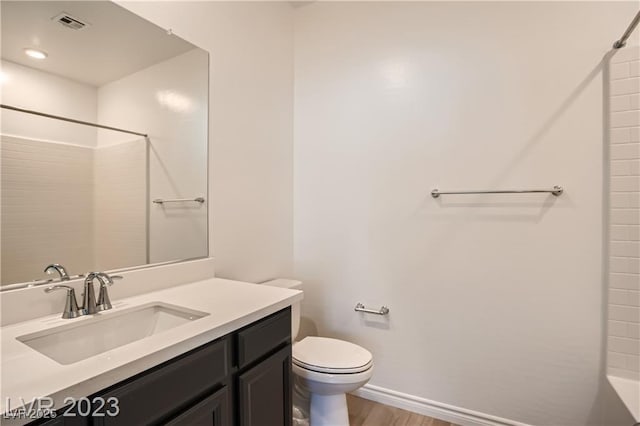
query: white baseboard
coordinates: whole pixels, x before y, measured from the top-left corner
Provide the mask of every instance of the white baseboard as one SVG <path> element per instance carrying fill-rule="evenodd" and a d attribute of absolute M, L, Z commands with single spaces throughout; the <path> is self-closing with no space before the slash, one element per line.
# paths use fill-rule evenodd
<path fill-rule="evenodd" d="M 514 421 L 438 402 L 395 391 L 377 386 L 368 384 L 352 393 L 355 395 L 370 400 L 416 413 L 422 415 L 439 419 L 459 425 L 464 426 L 529 426 L 524 423 Z"/>

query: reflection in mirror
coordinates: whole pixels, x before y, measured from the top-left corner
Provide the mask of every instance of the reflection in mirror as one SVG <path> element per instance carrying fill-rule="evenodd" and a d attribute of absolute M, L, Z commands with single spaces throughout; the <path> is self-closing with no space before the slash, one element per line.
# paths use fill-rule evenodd
<path fill-rule="evenodd" d="M 208 53 L 108 1 L 4 1 L 0 2 L 2 46 L 0 140 L 1 172 L 1 249 L 0 282 L 3 286 L 58 278 L 58 274 L 46 275 L 46 266 L 60 263 L 72 277 L 94 270 L 116 270 L 207 256 L 207 173 Z"/>

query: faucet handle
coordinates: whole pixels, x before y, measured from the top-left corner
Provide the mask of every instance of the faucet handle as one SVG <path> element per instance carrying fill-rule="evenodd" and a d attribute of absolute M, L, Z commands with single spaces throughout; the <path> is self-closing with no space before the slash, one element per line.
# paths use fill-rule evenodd
<path fill-rule="evenodd" d="M 112 307 L 108 293 L 108 286 L 114 285 L 114 280 L 119 280 L 124 278 L 118 275 L 110 276 L 105 273 L 98 273 L 97 277 L 100 283 L 100 290 L 96 308 L 98 311 L 102 311 L 111 309 Z"/>
<path fill-rule="evenodd" d="M 109 275 L 106 273 L 101 272 L 96 275 L 101 284 L 101 288 L 103 286 L 109 285 L 110 286 L 114 284 L 114 280 L 121 280 L 125 277 L 118 275 Z"/>
<path fill-rule="evenodd" d="M 66 319 L 75 318 L 82 314 L 78 307 L 74 288 L 66 285 L 55 285 L 44 289 L 45 293 L 49 293 L 53 291 L 60 290 L 66 290 L 67 292 L 64 310 L 62 314 L 62 318 Z"/>

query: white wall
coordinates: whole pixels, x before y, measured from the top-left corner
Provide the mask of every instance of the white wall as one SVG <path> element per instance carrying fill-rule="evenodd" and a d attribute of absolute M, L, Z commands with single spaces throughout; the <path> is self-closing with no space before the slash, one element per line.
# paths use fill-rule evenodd
<path fill-rule="evenodd" d="M 97 108 L 96 99 L 97 94 L 95 87 L 91 86 L 38 70 L 2 60 L 1 65 L 2 78 L 1 84 L 2 103 L 21 108 L 92 122 L 96 121 Z M 96 145 L 96 129 L 66 122 L 2 109 L 0 115 L 2 122 L 2 133 L 23 137 L 74 144 L 92 147 Z"/>
<path fill-rule="evenodd" d="M 98 118 L 101 123 L 149 134 L 149 200 L 160 199 L 207 197 L 207 72 L 208 60 L 206 52 L 195 49 L 181 55 L 154 65 L 98 88 Z M 149 261 L 153 263 L 207 256 L 207 205 L 198 203 L 154 204 L 149 205 Z M 130 135 L 101 130 L 98 134 L 98 145 L 103 146 L 132 138 Z M 139 200 L 146 204 L 146 197 Z"/>
<path fill-rule="evenodd" d="M 222 277 L 258 281 L 292 274 L 292 202 L 293 32 L 293 10 L 287 2 L 118 2 L 123 6 L 210 52 L 209 119 L 209 225 L 210 254 L 216 258 L 216 275 Z"/>
<path fill-rule="evenodd" d="M 343 337 L 371 349 L 376 365 L 372 385 L 495 416 L 538 425 L 580 425 L 601 423 L 603 304 L 602 276 L 603 56 L 637 10 L 636 3 L 470 3 L 316 2 L 297 9 L 295 23 L 295 276 L 306 282 L 304 311 L 315 321 L 321 335 Z M 536 188 L 563 185 L 566 193 L 557 199 L 550 195 L 446 196 L 436 200 L 429 195 L 432 189 Z M 386 321 L 352 312 L 357 301 L 376 308 L 385 303 L 392 310 Z"/>

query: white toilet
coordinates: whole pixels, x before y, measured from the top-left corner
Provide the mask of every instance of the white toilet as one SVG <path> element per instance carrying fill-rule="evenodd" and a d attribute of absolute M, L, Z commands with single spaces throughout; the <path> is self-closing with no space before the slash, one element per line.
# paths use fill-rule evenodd
<path fill-rule="evenodd" d="M 292 353 L 292 368 L 297 384 L 310 394 L 310 420 L 311 426 L 349 426 L 346 398 L 346 393 L 356 390 L 368 382 L 372 376 L 373 370 L 373 363 L 372 354 L 365 349 L 352 343 L 336 339 L 321 337 L 306 337 L 299 341 L 294 340 L 298 334 L 300 325 L 300 302 L 292 305 L 292 337 L 294 341 Z M 302 283 L 298 280 L 278 279 L 262 283 L 266 285 L 302 290 Z"/>

